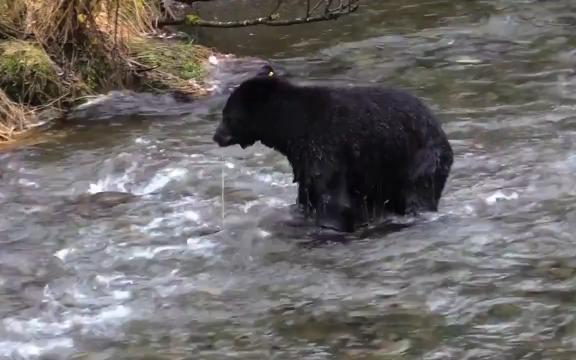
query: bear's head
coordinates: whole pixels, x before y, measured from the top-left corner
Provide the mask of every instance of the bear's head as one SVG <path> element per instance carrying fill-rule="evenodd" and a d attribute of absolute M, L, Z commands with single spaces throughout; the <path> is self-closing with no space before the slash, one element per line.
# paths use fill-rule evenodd
<path fill-rule="evenodd" d="M 257 75 L 241 83 L 230 95 L 223 109 L 222 119 L 212 139 L 220 146 L 225 147 L 238 144 L 243 148 L 253 145 L 256 141 L 260 141 L 264 130 L 268 127 L 271 121 L 278 117 L 278 103 L 282 97 L 282 90 L 290 86 L 285 80 L 278 76 L 271 66 L 265 65 Z"/>

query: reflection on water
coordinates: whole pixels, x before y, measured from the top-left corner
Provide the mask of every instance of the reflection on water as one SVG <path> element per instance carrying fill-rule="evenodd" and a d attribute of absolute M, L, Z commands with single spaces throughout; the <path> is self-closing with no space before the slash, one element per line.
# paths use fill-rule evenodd
<path fill-rule="evenodd" d="M 322 233 L 289 215 L 296 191 L 286 159 L 260 145 L 246 150 L 216 148 L 211 139 L 225 96 L 219 95 L 193 103 L 190 116 L 83 126 L 50 143 L 0 155 L 0 358 L 13 359 L 378 359 L 576 359 L 574 307 L 576 303 L 576 181 L 576 63 L 575 8 L 571 1 L 366 1 L 363 11 L 335 22 L 288 28 L 259 28 L 203 32 L 199 34 L 213 45 L 246 55 L 270 57 L 296 81 L 330 83 L 378 83 L 406 87 L 422 97 L 440 114 L 457 156 L 439 213 L 406 220 L 408 227 L 366 229 L 345 239 Z M 239 64 L 228 78 L 235 83 L 253 64 Z M 234 5 L 221 5 L 225 15 L 243 15 Z M 321 237 L 339 241 L 315 243 Z"/>

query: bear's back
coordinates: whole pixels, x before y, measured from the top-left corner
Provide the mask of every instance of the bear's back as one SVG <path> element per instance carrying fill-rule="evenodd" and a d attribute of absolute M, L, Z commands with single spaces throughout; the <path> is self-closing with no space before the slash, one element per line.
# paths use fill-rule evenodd
<path fill-rule="evenodd" d="M 393 146 L 399 151 L 398 147 L 419 147 L 425 144 L 447 142 L 446 137 L 437 119 L 423 102 L 413 95 L 403 90 L 392 88 L 373 86 L 362 86 L 360 87 L 315 87 L 316 91 L 324 96 L 307 98 L 316 106 L 322 108 L 322 115 L 312 119 L 311 136 L 317 139 L 320 134 L 328 141 L 333 142 L 348 142 L 351 138 L 356 142 L 373 148 L 379 144 L 385 147 Z M 318 103 L 319 98 L 325 99 Z"/>

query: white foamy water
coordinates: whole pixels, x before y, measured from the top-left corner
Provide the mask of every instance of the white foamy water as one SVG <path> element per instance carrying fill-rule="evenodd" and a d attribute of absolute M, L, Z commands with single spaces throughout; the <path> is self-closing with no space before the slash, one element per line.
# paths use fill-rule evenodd
<path fill-rule="evenodd" d="M 0 356 L 9 359 L 18 359 L 22 358 L 27 359 L 38 359 L 45 354 L 62 354 L 62 351 L 68 350 L 68 352 L 73 348 L 74 344 L 73 339 L 57 339 L 55 340 L 34 340 L 34 342 L 26 341 L 28 342 L 8 341 L 0 341 Z"/>
<path fill-rule="evenodd" d="M 485 200 L 488 205 L 493 205 L 500 201 L 504 201 L 515 200 L 519 198 L 519 197 L 518 193 L 514 192 L 507 194 L 501 191 L 498 191 L 486 198 Z"/>
<path fill-rule="evenodd" d="M 163 188 L 172 181 L 178 181 L 184 179 L 188 173 L 188 169 L 179 168 L 175 168 L 171 169 L 170 168 L 162 170 L 153 177 L 147 185 L 137 191 L 137 193 L 142 194 L 147 194 L 152 193 L 159 190 Z"/>

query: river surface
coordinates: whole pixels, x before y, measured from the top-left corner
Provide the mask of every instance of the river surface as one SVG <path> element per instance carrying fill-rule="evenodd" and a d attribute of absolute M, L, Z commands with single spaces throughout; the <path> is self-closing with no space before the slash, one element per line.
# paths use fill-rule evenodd
<path fill-rule="evenodd" d="M 364 229 L 347 237 L 326 236 L 309 226 L 292 226 L 289 209 L 297 194 L 286 159 L 263 146 L 220 149 L 210 140 L 227 93 L 196 101 L 187 116 L 128 119 L 79 125 L 50 142 L 0 154 L 0 359 L 75 359 L 98 360 L 147 359 L 417 359 L 576 360 L 576 4 L 571 0 L 493 0 L 475 1 L 375 0 L 365 3 L 359 12 L 340 21 L 285 28 L 203 30 L 197 33 L 201 40 L 223 51 L 271 59 L 295 81 L 341 84 L 382 84 L 405 87 L 424 99 L 438 114 L 455 150 L 455 163 L 438 213 L 415 219 L 395 219 L 412 225 L 392 231 L 385 227 Z M 239 1 L 217 5 L 223 16 L 249 16 L 260 2 Z M 248 62 L 227 69 L 231 84 L 255 69 Z"/>

